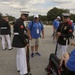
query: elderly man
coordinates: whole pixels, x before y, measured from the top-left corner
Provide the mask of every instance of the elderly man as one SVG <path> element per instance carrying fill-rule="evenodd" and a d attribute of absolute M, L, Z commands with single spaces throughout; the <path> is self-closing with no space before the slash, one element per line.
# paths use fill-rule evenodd
<path fill-rule="evenodd" d="M 55 69 L 56 72 L 57 72 L 57 70 L 60 70 L 58 73 L 59 75 L 74 75 L 75 72 L 75 49 L 72 50 L 72 52 L 70 54 L 68 52 L 65 52 L 62 58 L 60 59 L 54 53 L 52 53 L 49 58 L 49 63 L 48 65 L 47 68 L 44 69 L 48 72 L 52 74 L 54 71 L 51 70 L 52 68 Z M 75 46 L 75 42 L 71 43 L 71 45 Z M 62 71 L 60 72 L 60 71 Z M 50 67 L 51 66 L 51 67 Z M 50 68 L 51 68 L 51 69 Z M 60 69 L 61 69 L 61 70 Z M 61 74 L 60 74 L 61 73 Z"/>
<path fill-rule="evenodd" d="M 58 37 L 57 36 L 57 29 L 60 23 L 59 20 L 61 19 L 60 16 L 56 16 L 58 17 L 53 21 L 53 42 L 56 42 Z"/>
<path fill-rule="evenodd" d="M 35 49 L 35 54 L 40 56 L 40 53 L 38 51 L 39 44 L 41 33 L 42 31 L 42 38 L 44 38 L 44 28 L 43 24 L 39 21 L 39 16 L 38 15 L 34 15 L 34 20 L 29 23 L 28 28 L 28 33 L 30 40 L 31 48 L 32 54 L 31 52 L 31 57 L 34 57 L 34 47 Z"/>

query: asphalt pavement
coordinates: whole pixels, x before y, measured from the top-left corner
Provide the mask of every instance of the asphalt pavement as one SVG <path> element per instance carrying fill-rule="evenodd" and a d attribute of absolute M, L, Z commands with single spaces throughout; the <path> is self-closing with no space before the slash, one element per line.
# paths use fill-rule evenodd
<path fill-rule="evenodd" d="M 53 42 L 52 37 L 52 27 L 50 26 L 45 26 L 45 38 L 40 40 L 42 41 L 41 42 L 39 48 L 39 53 L 42 55 L 40 56 L 35 55 L 34 58 L 33 57 L 32 59 L 30 55 L 30 60 L 31 70 L 32 75 L 47 75 L 46 71 L 45 70 L 46 65 L 47 67 L 49 57 L 51 53 L 54 53 L 56 45 L 57 44 Z M 13 50 L 9 51 L 8 49 L 4 51 L 2 50 L 1 39 L 0 41 L 0 75 L 19 75 L 19 74 L 16 69 L 16 50 L 14 47 Z M 71 52 L 72 49 L 74 49 L 74 46 L 73 48 L 70 44 L 67 50 L 69 52 Z M 13 34 L 11 37 L 11 41 L 12 43 Z M 75 39 L 71 40 L 72 41 L 70 42 L 75 41 Z M 31 51 L 30 49 L 30 53 L 31 55 Z M 58 56 L 61 56 L 61 52 L 60 55 Z"/>

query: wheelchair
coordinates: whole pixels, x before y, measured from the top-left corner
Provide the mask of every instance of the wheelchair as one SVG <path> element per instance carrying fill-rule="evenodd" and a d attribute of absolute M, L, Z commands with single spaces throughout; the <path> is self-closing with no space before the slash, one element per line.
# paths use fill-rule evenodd
<path fill-rule="evenodd" d="M 47 75 L 75 75 L 75 72 L 72 72 L 67 69 L 64 65 L 64 62 L 62 67 L 59 66 L 60 62 L 60 59 L 56 57 L 58 56 L 54 56 L 56 55 L 52 53 L 50 56 L 49 60 L 49 64 L 48 64 L 46 69 L 45 67 L 45 69 L 47 73 Z M 56 59 L 51 58 L 54 57 Z"/>

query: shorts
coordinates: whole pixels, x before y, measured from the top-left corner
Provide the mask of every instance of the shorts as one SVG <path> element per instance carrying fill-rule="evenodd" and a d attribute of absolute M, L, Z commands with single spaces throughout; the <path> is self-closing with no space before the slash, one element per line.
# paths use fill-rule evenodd
<path fill-rule="evenodd" d="M 30 46 L 33 46 L 41 44 L 40 43 L 40 38 L 34 39 L 34 37 L 31 41 L 30 39 Z"/>

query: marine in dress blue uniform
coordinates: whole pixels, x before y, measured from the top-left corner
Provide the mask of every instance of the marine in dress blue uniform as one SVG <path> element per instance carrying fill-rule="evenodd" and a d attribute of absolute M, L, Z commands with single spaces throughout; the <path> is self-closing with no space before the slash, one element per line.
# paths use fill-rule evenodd
<path fill-rule="evenodd" d="M 62 53 L 62 57 L 66 51 L 68 46 L 70 42 L 69 38 L 72 36 L 72 26 L 68 24 L 68 19 L 70 15 L 69 13 L 63 13 L 63 21 L 59 26 L 57 30 L 57 35 L 59 36 L 58 39 L 57 43 L 58 43 L 56 55 L 58 56 L 58 55 L 61 50 Z"/>
<path fill-rule="evenodd" d="M 28 40 L 26 38 L 26 34 L 25 36 L 26 29 L 23 22 L 25 21 L 23 20 L 26 20 L 28 16 L 28 13 L 30 12 L 26 11 L 21 11 L 21 17 L 15 22 L 14 29 L 14 35 L 12 43 L 12 46 L 16 48 L 17 49 L 16 62 L 17 66 L 17 70 L 20 71 L 20 75 L 27 75 L 28 71 L 27 72 L 27 67 L 26 54 L 25 46 L 29 45 L 28 44 Z"/>
<path fill-rule="evenodd" d="M 8 22 L 8 16 L 7 15 L 3 15 L 2 18 L 2 20 L 0 22 L 0 32 L 2 39 L 2 47 L 4 51 L 6 49 L 5 45 L 5 41 L 8 45 L 8 49 L 11 50 L 12 49 L 11 45 L 10 36 L 11 31 L 10 33 L 10 26 Z"/>

